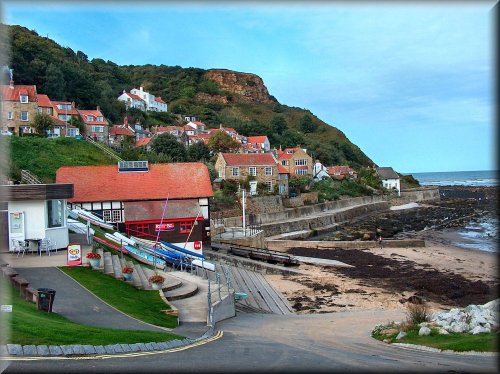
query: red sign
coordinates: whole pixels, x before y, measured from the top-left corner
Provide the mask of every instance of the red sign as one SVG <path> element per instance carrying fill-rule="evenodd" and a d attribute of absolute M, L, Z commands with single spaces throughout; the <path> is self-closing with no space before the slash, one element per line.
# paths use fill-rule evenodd
<path fill-rule="evenodd" d="M 202 248 L 202 243 L 201 241 L 198 241 L 194 242 L 194 249 L 197 250 L 201 250 Z"/>
<path fill-rule="evenodd" d="M 82 263 L 82 258 L 81 246 L 78 244 L 69 244 L 67 248 L 67 262 L 68 266 L 72 266 L 81 265 Z"/>
<path fill-rule="evenodd" d="M 175 224 L 171 223 L 167 223 L 165 224 L 156 224 L 155 227 L 155 231 L 170 231 L 174 230 L 175 226 Z"/>

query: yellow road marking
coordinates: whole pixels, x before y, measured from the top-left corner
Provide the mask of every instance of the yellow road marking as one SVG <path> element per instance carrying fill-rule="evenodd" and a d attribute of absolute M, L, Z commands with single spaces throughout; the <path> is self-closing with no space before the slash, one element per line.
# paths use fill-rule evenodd
<path fill-rule="evenodd" d="M 28 361 L 51 360 L 89 360 L 106 359 L 121 358 L 136 357 L 177 352 L 185 350 L 204 345 L 213 341 L 220 339 L 223 335 L 223 331 L 218 331 L 215 335 L 211 337 L 198 342 L 193 343 L 189 345 L 180 347 L 163 350 L 142 352 L 133 352 L 120 354 L 116 354 L 94 355 L 73 357 L 49 356 L 36 356 L 26 357 L 8 356 L 0 357 L 0 361 Z"/>

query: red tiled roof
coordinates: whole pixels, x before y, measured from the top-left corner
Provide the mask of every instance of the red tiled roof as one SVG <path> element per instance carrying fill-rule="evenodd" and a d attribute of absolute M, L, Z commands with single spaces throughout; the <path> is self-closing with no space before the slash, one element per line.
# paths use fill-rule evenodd
<path fill-rule="evenodd" d="M 144 146 L 148 144 L 152 139 L 153 138 L 147 137 L 146 138 L 142 138 L 138 140 L 135 144 L 136 147 Z"/>
<path fill-rule="evenodd" d="M 74 202 L 119 201 L 150 200 L 158 199 L 184 199 L 189 198 L 212 197 L 213 195 L 208 169 L 203 163 L 173 163 L 169 164 L 149 164 L 149 172 L 118 172 L 118 165 L 88 166 L 63 166 L 56 171 L 56 183 L 74 183 L 74 197 L 67 201 Z"/>
<path fill-rule="evenodd" d="M 344 174 L 348 174 L 352 169 L 348 166 L 332 166 L 326 168 L 329 175 L 340 174 L 340 175 Z"/>
<path fill-rule="evenodd" d="M 78 112 L 82 118 L 85 124 L 90 125 L 103 125 L 107 126 L 108 124 L 104 117 L 100 111 L 101 110 L 78 110 Z M 89 116 L 93 116 L 95 119 L 92 121 L 90 121 L 86 118 Z M 101 121 L 97 121 L 97 116 L 100 116 L 104 119 Z"/>
<path fill-rule="evenodd" d="M 284 160 L 288 160 L 293 157 L 293 154 L 288 154 L 284 152 L 278 152 L 278 160 L 280 161 Z"/>
<path fill-rule="evenodd" d="M 224 158 L 227 166 L 243 166 L 266 165 L 275 166 L 276 162 L 274 158 L 270 153 L 248 154 L 221 153 Z"/>
<path fill-rule="evenodd" d="M 52 107 L 53 105 L 48 96 L 44 94 L 39 94 L 37 95 L 38 99 L 38 106 L 41 107 Z"/>
<path fill-rule="evenodd" d="M 137 95 L 130 93 L 126 93 L 126 95 L 127 95 L 131 98 L 135 100 L 141 101 L 145 101 L 142 98 Z"/>
<path fill-rule="evenodd" d="M 290 174 L 290 173 L 287 168 L 286 168 L 280 164 L 278 164 L 278 173 L 281 174 Z"/>
<path fill-rule="evenodd" d="M 162 97 L 155 97 L 155 101 L 156 101 L 160 103 L 167 104 L 160 98 Z"/>
<path fill-rule="evenodd" d="M 259 143 L 259 144 L 263 143 L 267 140 L 267 136 L 248 136 L 247 139 L 248 143 Z"/>
<path fill-rule="evenodd" d="M 35 102 L 37 98 L 36 86 L 32 85 L 14 85 L 12 89 L 10 85 L 0 85 L 0 95 L 2 96 L 2 100 L 7 101 L 20 101 L 20 94 L 28 94 L 28 102 Z"/>
<path fill-rule="evenodd" d="M 237 135 L 237 131 L 235 129 L 231 128 L 224 127 L 223 130 L 227 131 L 228 132 L 236 133 Z"/>
<path fill-rule="evenodd" d="M 153 128 L 154 132 L 157 133 L 168 132 L 176 130 L 178 131 L 182 131 L 184 130 L 182 126 L 160 126 L 156 128 Z"/>
<path fill-rule="evenodd" d="M 189 121 L 192 123 L 196 125 L 197 126 L 201 126 L 206 128 L 207 126 L 203 123 L 200 121 Z"/>
<path fill-rule="evenodd" d="M 114 135 L 114 136 L 118 135 L 129 136 L 134 136 L 134 134 L 130 129 L 122 127 L 123 126 L 114 126 L 109 129 L 109 135 Z"/>
<path fill-rule="evenodd" d="M 55 101 L 51 100 L 52 103 L 54 108 L 59 114 L 78 115 L 79 115 L 78 111 L 72 106 L 72 109 L 68 110 L 60 109 L 57 107 L 57 105 L 62 104 L 67 104 L 72 105 L 72 103 L 70 102 L 59 101 Z"/>

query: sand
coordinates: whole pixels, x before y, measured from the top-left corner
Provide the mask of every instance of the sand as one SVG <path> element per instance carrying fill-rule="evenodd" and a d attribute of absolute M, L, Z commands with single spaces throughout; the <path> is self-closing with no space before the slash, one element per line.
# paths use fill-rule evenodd
<path fill-rule="evenodd" d="M 404 290 L 393 287 L 374 268 L 364 264 L 364 269 L 369 269 L 364 276 L 345 275 L 344 269 L 328 266 L 302 265 L 298 267 L 308 275 L 298 276 L 266 275 L 266 277 L 273 286 L 284 294 L 298 313 L 316 313 L 355 310 L 406 309 L 404 301 L 420 291 L 415 280 L 408 279 L 409 288 Z M 433 283 L 436 273 L 431 270 L 441 273 L 436 279 L 436 283 L 440 282 L 452 289 L 456 280 L 456 275 L 461 276 L 474 287 L 473 281 L 481 281 L 493 287 L 499 283 L 497 254 L 459 248 L 433 241 L 430 234 L 425 248 L 373 248 L 362 251 L 393 261 L 387 267 L 398 270 L 399 264 L 408 266 L 408 261 L 412 261 L 411 269 L 415 268 L 415 273 L 423 274 L 424 281 L 427 273 L 429 274 L 427 282 Z M 454 301 L 443 297 L 443 301 L 434 295 L 430 300 L 424 299 L 431 310 L 435 311 L 448 309 L 458 306 Z M 405 285 L 406 278 L 402 274 L 402 279 L 392 279 L 393 285 Z M 356 256 L 348 264 L 356 266 Z M 373 271 L 373 279 L 368 275 Z"/>

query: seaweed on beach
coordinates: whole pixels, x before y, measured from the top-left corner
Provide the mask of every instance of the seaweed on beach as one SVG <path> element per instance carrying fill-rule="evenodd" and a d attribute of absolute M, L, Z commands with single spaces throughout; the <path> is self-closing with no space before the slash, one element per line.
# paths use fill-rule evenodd
<path fill-rule="evenodd" d="M 352 249 L 316 249 L 295 247 L 288 250 L 288 254 L 335 260 L 347 263 L 355 266 L 350 268 L 325 267 L 325 270 L 342 274 L 350 278 L 362 280 L 365 285 L 383 288 L 388 291 L 397 293 L 408 292 L 415 292 L 426 300 L 459 307 L 464 307 L 470 304 L 483 304 L 497 297 L 497 289 L 482 281 L 474 281 L 466 279 L 461 275 L 450 272 L 442 272 L 428 267 L 424 267 L 410 260 L 398 260 L 377 255 L 366 250 Z"/>

